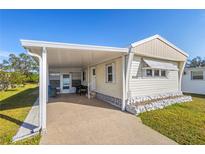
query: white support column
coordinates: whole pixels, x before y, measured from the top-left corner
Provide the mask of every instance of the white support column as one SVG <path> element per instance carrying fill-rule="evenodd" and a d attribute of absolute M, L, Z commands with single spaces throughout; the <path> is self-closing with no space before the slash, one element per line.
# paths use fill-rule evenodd
<path fill-rule="evenodd" d="M 43 47 L 42 52 L 42 79 L 43 77 L 42 84 L 43 89 L 42 94 L 42 131 L 45 132 L 46 130 L 46 113 L 47 97 L 48 90 L 47 83 L 47 51 L 45 47 Z"/>
<path fill-rule="evenodd" d="M 88 94 L 88 98 L 90 99 L 90 70 L 88 65 L 87 70 L 87 75 L 88 79 L 87 80 Z"/>
<path fill-rule="evenodd" d="M 182 78 L 184 70 L 186 63 L 186 61 L 182 62 L 180 62 L 179 67 L 179 80 L 178 85 L 179 83 L 178 88 L 179 89 L 177 90 L 182 91 L 181 87 L 182 85 Z"/>
<path fill-rule="evenodd" d="M 123 93 L 122 98 L 122 105 L 121 110 L 124 111 L 125 110 L 126 102 L 126 92 L 125 87 L 126 89 L 125 84 L 125 55 L 123 55 L 122 58 L 122 89 Z"/>
<path fill-rule="evenodd" d="M 83 83 L 83 70 L 81 70 L 81 86 Z"/>
<path fill-rule="evenodd" d="M 130 71 L 133 58 L 134 54 L 132 50 L 132 47 L 129 52 L 128 58 L 126 71 L 125 86 L 125 98 L 128 99 L 129 85 L 128 86 L 130 78 L 130 74 L 131 72 Z"/>
<path fill-rule="evenodd" d="M 41 130 L 42 126 L 42 110 L 43 96 L 43 70 L 42 66 L 43 68 L 42 58 L 43 57 L 39 58 L 39 126 Z"/>
<path fill-rule="evenodd" d="M 46 95 L 47 93 L 46 98 L 46 102 L 48 102 L 48 96 L 49 98 L 48 93 L 49 79 L 49 67 L 47 63 L 46 71 L 46 75 L 47 87 L 47 91 Z"/>

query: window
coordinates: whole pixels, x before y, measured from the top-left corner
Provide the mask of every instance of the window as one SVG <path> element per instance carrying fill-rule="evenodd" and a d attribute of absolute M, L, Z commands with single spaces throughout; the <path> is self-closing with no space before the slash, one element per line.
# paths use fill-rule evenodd
<path fill-rule="evenodd" d="M 112 82 L 110 83 L 114 82 L 114 64 L 108 64 L 110 65 L 106 65 L 106 82 Z"/>
<path fill-rule="evenodd" d="M 146 75 L 147 77 L 152 76 L 152 69 L 146 69 Z"/>
<path fill-rule="evenodd" d="M 50 79 L 49 83 L 52 89 L 53 88 L 60 88 L 60 73 L 50 73 L 49 76 L 49 81 Z"/>
<path fill-rule="evenodd" d="M 85 72 L 83 70 L 83 81 L 85 81 Z"/>
<path fill-rule="evenodd" d="M 161 77 L 166 77 L 166 71 L 165 70 L 161 70 Z"/>
<path fill-rule="evenodd" d="M 166 72 L 168 71 L 159 69 L 153 69 L 147 68 L 145 69 L 144 70 L 144 76 L 147 77 L 166 77 Z"/>
<path fill-rule="evenodd" d="M 60 80 L 60 73 L 50 73 L 49 75 L 49 79 L 52 80 Z"/>
<path fill-rule="evenodd" d="M 204 79 L 203 72 L 204 71 L 191 71 L 191 79 L 194 80 L 203 80 Z"/>
<path fill-rule="evenodd" d="M 159 77 L 160 76 L 159 72 L 161 71 L 159 70 L 154 70 L 154 75 L 155 77 Z"/>
<path fill-rule="evenodd" d="M 92 75 L 95 76 L 96 74 L 96 73 L 95 69 L 92 69 Z"/>

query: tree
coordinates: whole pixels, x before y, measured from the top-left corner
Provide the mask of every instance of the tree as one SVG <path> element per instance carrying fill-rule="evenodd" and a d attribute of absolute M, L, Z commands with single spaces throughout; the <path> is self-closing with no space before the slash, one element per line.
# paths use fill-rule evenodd
<path fill-rule="evenodd" d="M 17 85 L 21 85 L 24 84 L 26 80 L 26 76 L 22 74 L 19 72 L 11 72 L 10 74 L 10 78 L 11 84 L 10 82 L 11 86 L 15 87 L 13 86 Z"/>
<path fill-rule="evenodd" d="M 0 72 L 0 90 L 7 90 L 9 87 L 10 82 L 9 75 L 7 72 L 1 71 Z"/>
<path fill-rule="evenodd" d="M 4 70 L 3 69 L 3 64 L 0 63 L 0 71 Z"/>
<path fill-rule="evenodd" d="M 6 71 L 7 72 L 19 72 L 26 76 L 29 80 L 31 80 L 31 76 L 32 74 L 37 72 L 38 74 L 38 63 L 30 56 L 24 53 L 20 53 L 22 54 L 19 54 L 19 56 L 17 56 L 14 54 L 10 54 L 8 60 L 3 60 L 3 63 L 1 64 L 2 70 Z"/>
<path fill-rule="evenodd" d="M 203 59 L 200 57 L 198 56 L 194 58 L 190 60 L 190 58 L 187 62 L 186 67 L 205 67 L 205 58 Z"/>
<path fill-rule="evenodd" d="M 26 82 L 38 82 L 38 63 L 30 56 L 24 53 L 22 53 L 17 56 L 14 54 L 10 54 L 8 60 L 3 60 L 2 64 L 0 64 L 0 89 L 6 90 L 7 89 L 10 87 L 15 87 L 15 86 L 24 84 Z"/>
<path fill-rule="evenodd" d="M 26 54 L 22 53 L 20 54 L 19 55 L 19 60 L 20 58 L 19 63 L 20 61 L 19 65 L 20 71 L 21 72 L 25 75 L 26 75 L 27 78 L 31 79 L 31 76 L 33 72 L 38 72 L 38 65 L 34 59 L 30 56 Z"/>

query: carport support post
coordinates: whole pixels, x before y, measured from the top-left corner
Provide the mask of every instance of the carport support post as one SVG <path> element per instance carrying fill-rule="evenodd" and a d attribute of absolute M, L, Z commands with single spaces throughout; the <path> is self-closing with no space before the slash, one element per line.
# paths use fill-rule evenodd
<path fill-rule="evenodd" d="M 89 65 L 87 68 L 87 73 L 88 71 L 87 76 L 88 77 L 87 81 L 88 95 L 89 100 L 90 98 L 90 77 L 89 73 L 90 75 Z"/>
<path fill-rule="evenodd" d="M 131 72 L 130 71 L 132 63 L 133 58 L 134 56 L 134 52 L 132 47 L 130 47 L 128 56 L 127 61 L 128 62 L 124 65 L 126 65 L 125 73 L 126 71 L 125 76 L 125 91 L 124 89 L 125 93 L 124 91 L 125 95 L 125 100 L 127 100 L 130 96 L 129 86 L 130 74 Z"/>
<path fill-rule="evenodd" d="M 122 58 L 122 91 L 123 89 L 122 103 L 121 110 L 124 111 L 125 110 L 126 102 L 125 103 L 126 99 L 126 93 L 125 95 L 126 92 L 125 87 L 126 89 L 125 84 L 125 55 L 123 55 Z"/>
<path fill-rule="evenodd" d="M 46 132 L 46 110 L 47 96 L 48 90 L 47 81 L 48 83 L 47 78 L 47 51 L 45 47 L 43 47 L 42 50 L 42 80 L 43 78 L 42 83 L 42 107 L 41 105 L 42 109 L 42 131 L 43 133 Z"/>
<path fill-rule="evenodd" d="M 181 91 L 183 90 L 181 88 L 182 84 L 182 78 L 184 70 L 186 63 L 186 61 L 182 62 L 180 62 L 179 65 L 179 77 L 178 90 Z"/>

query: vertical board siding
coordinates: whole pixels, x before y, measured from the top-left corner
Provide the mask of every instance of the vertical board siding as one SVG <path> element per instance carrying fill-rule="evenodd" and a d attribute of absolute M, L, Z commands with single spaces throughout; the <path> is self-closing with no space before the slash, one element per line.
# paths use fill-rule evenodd
<path fill-rule="evenodd" d="M 169 60 L 178 61 L 185 61 L 187 57 L 180 53 L 175 49 L 170 46 L 162 41 L 158 39 L 154 39 L 150 41 L 149 41 L 137 46 L 133 49 L 136 54 L 152 57 L 165 59 Z"/>
<path fill-rule="evenodd" d="M 141 70 L 141 57 L 135 55 L 132 62 L 131 67 L 131 74 L 129 84 L 129 91 L 131 95 L 131 97 L 146 95 L 150 95 L 165 92 L 163 93 L 178 91 L 178 81 L 179 77 L 178 75 L 178 71 L 169 71 L 167 77 L 168 78 L 146 78 L 142 77 Z M 169 62 L 176 65 L 178 64 L 175 62 Z M 153 58 L 152 60 L 154 60 Z"/>

